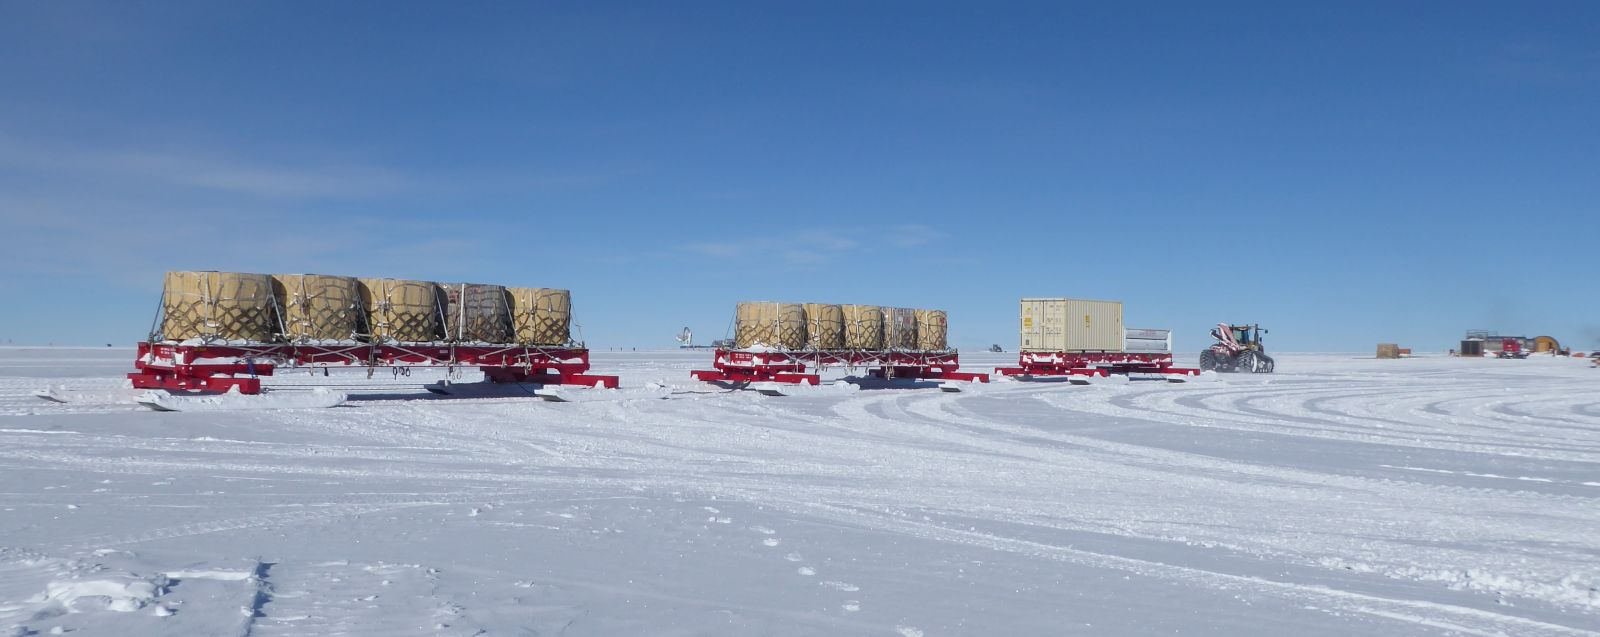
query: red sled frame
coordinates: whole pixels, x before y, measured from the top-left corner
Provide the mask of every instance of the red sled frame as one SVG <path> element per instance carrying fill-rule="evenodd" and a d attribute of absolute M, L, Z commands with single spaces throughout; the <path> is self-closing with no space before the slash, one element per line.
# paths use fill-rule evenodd
<path fill-rule="evenodd" d="M 869 368 L 869 375 L 879 378 L 950 380 L 974 382 L 989 382 L 988 374 L 959 372 L 959 359 L 956 351 L 918 352 L 842 350 L 831 351 L 756 352 L 718 348 L 715 352 L 713 370 L 691 370 L 691 377 L 700 381 L 737 383 L 766 382 L 819 385 L 821 376 L 817 373 L 806 373 L 808 366 L 818 370 L 836 366 Z"/>
<path fill-rule="evenodd" d="M 127 375 L 135 388 L 179 391 L 224 392 L 236 389 L 242 394 L 259 394 L 262 389 L 260 376 L 272 376 L 276 367 L 324 368 L 473 367 L 481 368 L 489 382 L 554 384 L 617 388 L 618 376 L 589 375 L 589 350 L 581 347 L 548 347 L 509 345 L 405 344 L 344 344 L 340 345 L 258 344 L 193 345 L 158 342 L 140 342 L 135 363 L 136 371 Z"/>
<path fill-rule="evenodd" d="M 1171 376 L 1199 376 L 1200 369 L 1175 367 L 1171 353 L 1072 352 L 1021 352 L 1019 356 L 1019 366 L 995 368 L 995 373 L 1006 376 L 1106 377 L 1113 374 L 1124 375 L 1136 373 L 1161 374 Z"/>

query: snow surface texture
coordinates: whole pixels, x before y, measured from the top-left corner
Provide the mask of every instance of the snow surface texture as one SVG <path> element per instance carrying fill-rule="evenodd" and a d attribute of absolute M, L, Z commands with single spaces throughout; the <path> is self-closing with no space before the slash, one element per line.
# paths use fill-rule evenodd
<path fill-rule="evenodd" d="M 282 392 L 328 387 L 351 396 L 342 408 L 236 413 L 157 413 L 129 404 L 58 404 L 29 395 L 48 386 L 115 389 L 134 356 L 128 350 L 0 349 L 0 634 L 233 635 L 421 634 L 650 635 L 1597 635 L 1600 623 L 1600 371 L 1581 361 L 1420 358 L 1382 361 L 1348 355 L 1282 355 L 1275 375 L 1224 375 L 1205 383 L 992 383 L 949 394 L 936 389 L 823 392 L 775 398 L 692 383 L 686 373 L 709 363 L 710 351 L 594 354 L 597 373 L 621 373 L 626 387 L 669 386 L 671 399 L 550 403 L 534 397 L 446 398 L 421 390 L 444 374 L 288 373 L 268 380 Z M 1015 355 L 963 354 L 965 369 L 1012 363 Z"/>

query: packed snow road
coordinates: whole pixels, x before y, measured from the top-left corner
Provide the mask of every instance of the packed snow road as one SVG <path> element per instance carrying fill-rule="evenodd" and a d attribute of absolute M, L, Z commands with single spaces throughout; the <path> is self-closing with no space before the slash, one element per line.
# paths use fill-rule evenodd
<path fill-rule="evenodd" d="M 273 386 L 339 386 L 354 399 L 334 409 L 228 413 L 158 413 L 123 404 L 55 404 L 29 395 L 47 385 L 113 389 L 133 356 L 125 350 L 0 349 L 0 635 L 50 634 L 56 627 L 93 634 L 982 635 L 1597 635 L 1600 621 L 1600 371 L 1575 360 L 1362 359 L 1352 355 L 1282 355 L 1274 376 L 1222 376 L 1214 382 L 1099 384 L 999 382 L 962 391 L 868 390 L 773 398 L 694 385 L 687 371 L 709 362 L 709 352 L 595 353 L 596 371 L 621 373 L 626 386 L 661 380 L 677 387 L 669 399 L 553 404 L 530 398 L 439 398 L 417 388 L 439 377 L 280 376 Z M 962 363 L 980 369 L 1014 361 L 1007 355 L 967 354 Z"/>

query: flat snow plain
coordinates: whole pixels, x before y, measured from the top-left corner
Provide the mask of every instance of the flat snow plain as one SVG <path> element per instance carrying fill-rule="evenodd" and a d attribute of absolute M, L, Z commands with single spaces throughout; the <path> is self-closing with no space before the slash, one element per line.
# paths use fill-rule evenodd
<path fill-rule="evenodd" d="M 28 393 L 52 385 L 113 388 L 132 363 L 130 350 L 0 349 L 0 636 L 68 633 L 120 635 L 1149 635 L 1600 635 L 1600 371 L 1576 359 L 1376 361 L 1350 354 L 1281 355 L 1276 375 L 1219 377 L 1213 382 L 1103 384 L 997 382 L 965 391 L 869 390 L 783 397 L 723 392 L 688 381 L 687 372 L 710 361 L 709 351 L 595 353 L 596 372 L 621 374 L 630 387 L 657 380 L 678 386 L 671 399 L 555 404 L 530 398 L 436 399 L 415 388 L 439 376 L 283 375 L 274 386 L 343 385 L 358 395 L 345 408 L 231 413 L 154 413 L 130 406 L 46 404 Z M 1011 354 L 967 354 L 965 369 L 1013 363 Z"/>

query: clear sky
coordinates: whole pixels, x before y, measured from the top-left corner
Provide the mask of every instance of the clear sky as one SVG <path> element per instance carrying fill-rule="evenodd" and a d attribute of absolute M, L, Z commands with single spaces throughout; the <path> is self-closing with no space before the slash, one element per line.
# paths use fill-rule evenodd
<path fill-rule="evenodd" d="M 1061 3 L 797 2 L 492 3 L 288 2 L 12 2 L 0 4 L 0 343 L 131 343 L 148 330 L 166 269 L 371 275 L 572 288 L 578 321 L 591 346 L 664 346 L 686 324 L 704 339 L 725 333 L 736 300 L 791 300 L 948 308 L 954 345 L 1015 347 L 1018 296 L 1122 299 L 1129 326 L 1177 328 L 1180 350 L 1200 350 L 1210 325 L 1222 320 L 1262 322 L 1277 350 L 1370 351 L 1378 341 L 1442 351 L 1472 327 L 1555 337 L 1584 349 L 1600 343 L 1600 2 Z"/>

